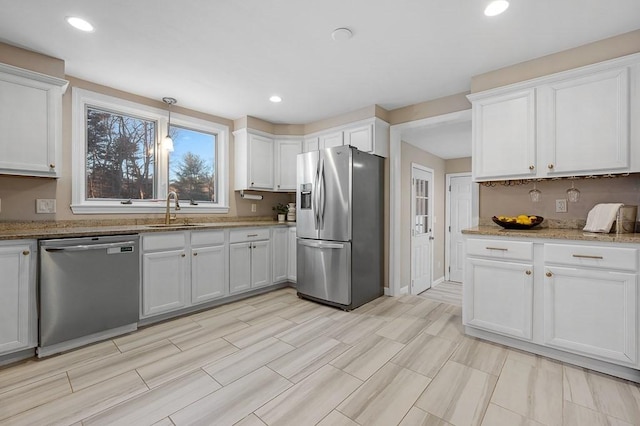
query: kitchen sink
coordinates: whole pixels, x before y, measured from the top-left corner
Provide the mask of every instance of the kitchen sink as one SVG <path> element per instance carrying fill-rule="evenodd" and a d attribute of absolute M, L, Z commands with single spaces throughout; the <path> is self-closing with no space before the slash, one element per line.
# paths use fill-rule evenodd
<path fill-rule="evenodd" d="M 146 225 L 147 227 L 154 228 L 176 228 L 189 227 L 193 227 L 204 226 L 201 224 L 195 224 L 187 223 L 189 224 L 181 223 L 183 224 L 177 223 L 173 224 L 160 224 Z"/>

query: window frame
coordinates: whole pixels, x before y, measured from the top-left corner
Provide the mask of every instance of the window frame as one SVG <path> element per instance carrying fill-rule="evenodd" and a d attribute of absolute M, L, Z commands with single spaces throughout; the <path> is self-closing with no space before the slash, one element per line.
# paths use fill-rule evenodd
<path fill-rule="evenodd" d="M 168 153 L 158 145 L 166 136 L 168 120 L 167 110 L 157 108 L 87 90 L 73 87 L 72 92 L 72 196 L 71 210 L 75 214 L 97 214 L 164 213 L 166 208 L 165 201 L 169 184 Z M 127 115 L 156 122 L 156 145 L 154 186 L 156 196 L 163 198 L 142 200 L 132 200 L 132 204 L 122 204 L 120 200 L 92 200 L 86 198 L 86 110 L 87 106 L 120 114 Z M 216 162 L 215 166 L 218 192 L 216 202 L 198 202 L 198 205 L 190 205 L 188 201 L 180 206 L 183 213 L 229 213 L 229 127 L 222 124 L 172 112 L 170 124 L 192 130 L 216 134 Z"/>

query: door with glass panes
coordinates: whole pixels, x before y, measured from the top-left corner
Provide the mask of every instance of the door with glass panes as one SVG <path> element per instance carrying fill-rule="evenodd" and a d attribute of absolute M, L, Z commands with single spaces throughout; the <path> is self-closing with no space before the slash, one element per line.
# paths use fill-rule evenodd
<path fill-rule="evenodd" d="M 430 288 L 432 281 L 433 245 L 432 218 L 433 204 L 433 171 L 417 164 L 412 164 L 411 219 L 411 294 L 418 294 Z"/>

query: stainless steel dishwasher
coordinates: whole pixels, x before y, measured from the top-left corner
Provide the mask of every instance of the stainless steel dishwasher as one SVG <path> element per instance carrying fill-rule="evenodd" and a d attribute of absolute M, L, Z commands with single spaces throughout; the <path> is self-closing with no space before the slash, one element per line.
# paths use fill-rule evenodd
<path fill-rule="evenodd" d="M 37 352 L 39 357 L 45 356 L 135 330 L 139 317 L 140 274 L 139 269 L 139 235 L 122 235 L 46 240 L 39 241 L 39 344 Z"/>

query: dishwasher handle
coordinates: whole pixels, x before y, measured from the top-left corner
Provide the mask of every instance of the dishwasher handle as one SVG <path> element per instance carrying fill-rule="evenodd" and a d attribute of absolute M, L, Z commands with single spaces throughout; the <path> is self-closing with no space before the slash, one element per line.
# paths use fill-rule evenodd
<path fill-rule="evenodd" d="M 108 243 L 96 244 L 79 245 L 71 246 L 55 246 L 45 247 L 45 251 L 49 252 L 72 251 L 83 251 L 103 249 L 116 248 L 130 246 L 135 244 L 135 241 L 127 241 L 123 242 Z"/>

